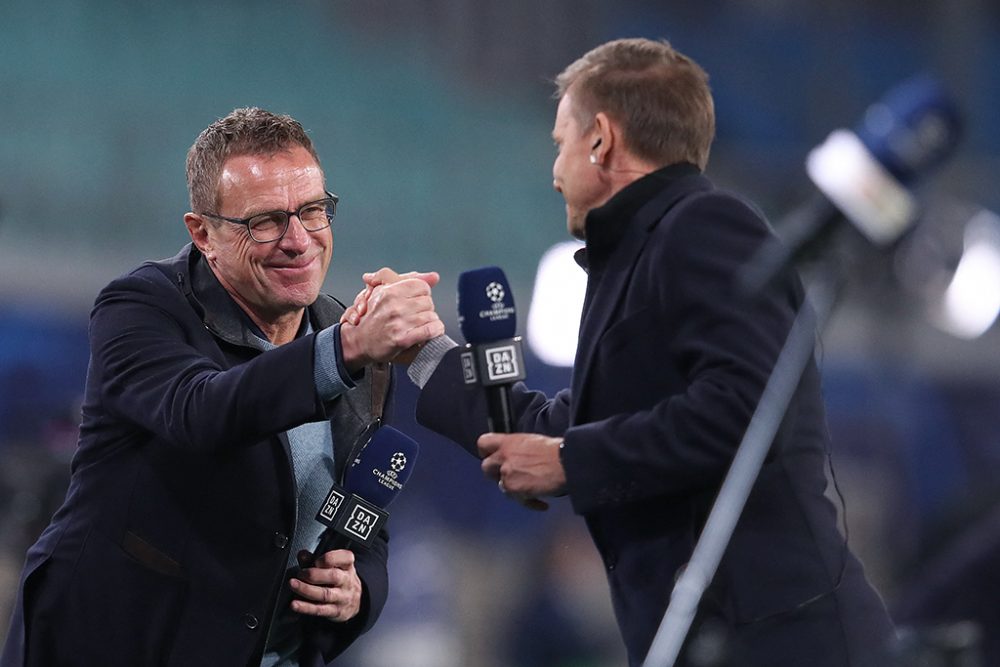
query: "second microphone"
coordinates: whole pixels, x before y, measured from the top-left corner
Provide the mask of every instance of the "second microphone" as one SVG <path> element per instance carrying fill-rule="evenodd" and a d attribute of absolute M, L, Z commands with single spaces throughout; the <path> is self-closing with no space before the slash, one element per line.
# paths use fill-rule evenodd
<path fill-rule="evenodd" d="M 467 343 L 467 350 L 462 353 L 463 378 L 466 384 L 476 384 L 485 388 L 489 411 L 489 431 L 509 434 L 513 429 L 510 407 L 510 388 L 512 384 L 525 378 L 523 351 L 520 337 L 516 335 L 516 312 L 511 288 L 504 273 L 499 267 L 492 266 L 463 272 L 458 279 L 458 316 L 460 328 Z"/>

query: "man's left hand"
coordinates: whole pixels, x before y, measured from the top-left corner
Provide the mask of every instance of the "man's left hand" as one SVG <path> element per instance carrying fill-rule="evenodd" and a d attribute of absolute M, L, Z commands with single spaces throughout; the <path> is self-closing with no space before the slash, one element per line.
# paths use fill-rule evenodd
<path fill-rule="evenodd" d="M 348 550 L 334 550 L 318 556 L 311 566 L 300 570 L 297 577 L 290 579 L 290 586 L 300 599 L 292 600 L 291 609 L 298 613 L 326 618 L 331 621 L 342 622 L 350 620 L 359 613 L 361 602 L 362 585 L 355 569 L 355 554 Z M 297 555 L 301 564 L 308 562 L 309 553 L 304 551 Z"/>

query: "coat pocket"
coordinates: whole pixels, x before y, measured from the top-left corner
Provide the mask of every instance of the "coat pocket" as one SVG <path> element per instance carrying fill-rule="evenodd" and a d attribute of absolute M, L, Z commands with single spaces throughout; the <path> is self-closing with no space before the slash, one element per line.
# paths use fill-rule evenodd
<path fill-rule="evenodd" d="M 130 531 L 126 531 L 121 544 L 123 551 L 141 564 L 158 573 L 173 577 L 184 577 L 184 571 L 180 563 Z"/>
<path fill-rule="evenodd" d="M 150 545 L 140 560 L 120 542 L 92 530 L 85 538 L 78 553 L 55 554 L 31 576 L 39 578 L 27 590 L 25 610 L 30 617 L 26 621 L 29 639 L 28 651 L 30 663 L 40 665 L 163 665 L 168 661 L 188 594 L 188 583 L 179 564 L 162 554 L 166 560 L 152 556 L 158 551 Z M 130 550 L 135 552 L 138 543 L 129 539 Z"/>

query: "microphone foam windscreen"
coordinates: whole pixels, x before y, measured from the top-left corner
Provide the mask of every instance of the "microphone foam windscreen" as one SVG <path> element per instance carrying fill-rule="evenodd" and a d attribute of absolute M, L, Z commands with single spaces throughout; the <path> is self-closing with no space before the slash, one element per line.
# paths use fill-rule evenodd
<path fill-rule="evenodd" d="M 415 464 L 419 450 L 419 446 L 416 441 L 399 431 L 389 426 L 381 426 L 374 434 L 369 442 L 349 465 L 345 473 L 344 486 L 345 490 L 355 494 L 381 508 L 387 507 L 402 489 L 409 478 Z"/>
<path fill-rule="evenodd" d="M 514 337 L 516 330 L 516 314 L 512 291 L 504 273 L 499 267 L 492 266 L 463 272 L 458 278 L 458 311 L 460 328 L 466 341 L 471 344 L 485 343 Z"/>
<path fill-rule="evenodd" d="M 937 81 L 930 76 L 922 75 L 904 81 L 887 92 L 882 98 L 867 109 L 863 121 L 856 129 L 857 135 L 879 163 L 904 185 L 910 184 L 947 158 L 958 144 L 962 128 L 961 116 L 956 104 Z"/>

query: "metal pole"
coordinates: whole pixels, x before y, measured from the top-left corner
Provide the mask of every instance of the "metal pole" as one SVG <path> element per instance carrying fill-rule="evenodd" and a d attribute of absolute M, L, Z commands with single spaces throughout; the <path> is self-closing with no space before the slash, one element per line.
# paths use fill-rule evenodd
<path fill-rule="evenodd" d="M 838 291 L 833 282 L 814 288 L 800 309 L 778 358 L 692 554 L 690 561 L 675 584 L 668 607 L 642 667 L 673 667 L 695 616 L 701 597 L 713 578 L 787 408 L 813 352 L 816 332 L 821 328 L 832 311 Z"/>

